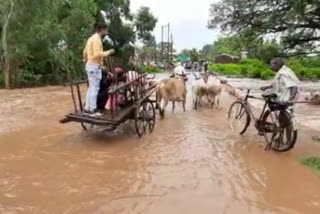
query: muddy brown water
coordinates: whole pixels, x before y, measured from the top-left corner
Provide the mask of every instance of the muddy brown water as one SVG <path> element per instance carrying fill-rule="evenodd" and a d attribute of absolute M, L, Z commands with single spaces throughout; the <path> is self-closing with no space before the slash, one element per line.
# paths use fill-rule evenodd
<path fill-rule="evenodd" d="M 0 213 L 57 213 L 74 214 L 78 213 L 111 214 L 190 214 L 250 214 L 320 214 L 320 178 L 318 174 L 299 163 L 301 158 L 314 155 L 320 155 L 320 145 L 312 141 L 312 136 L 319 134 L 319 107 L 302 105 L 297 108 L 297 116 L 301 125 L 297 145 L 293 151 L 283 154 L 264 151 L 263 139 L 258 136 L 252 127 L 244 137 L 233 134 L 228 128 L 226 111 L 233 98 L 223 95 L 223 110 L 219 111 L 206 108 L 196 111 L 192 110 L 189 101 L 187 112 L 183 113 L 178 105 L 176 115 L 169 114 L 165 120 L 157 121 L 154 133 L 141 139 L 137 138 L 130 124 L 125 124 L 117 134 L 107 134 L 97 131 L 83 132 L 79 124 L 60 125 L 57 121 L 73 108 L 68 88 L 60 87 L 41 88 L 0 91 Z M 239 81 L 246 86 L 250 82 L 246 80 L 234 80 L 235 85 Z"/>

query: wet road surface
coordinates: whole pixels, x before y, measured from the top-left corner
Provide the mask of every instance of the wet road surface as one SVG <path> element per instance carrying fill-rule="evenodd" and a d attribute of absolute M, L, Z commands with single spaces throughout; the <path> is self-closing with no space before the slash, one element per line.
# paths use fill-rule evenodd
<path fill-rule="evenodd" d="M 158 120 L 153 134 L 140 139 L 137 138 L 130 124 L 125 124 L 117 134 L 107 134 L 96 131 L 83 132 L 79 124 L 60 125 L 57 121 L 73 108 L 68 88 L 58 87 L 41 88 L 0 91 L 0 206 L 0 213 L 59 213 L 74 214 L 78 213 L 111 214 L 176 214 L 180 213 L 193 214 L 316 214 L 320 214 L 320 178 L 318 174 L 300 164 L 301 158 L 313 155 L 320 155 L 320 145 L 312 141 L 312 136 L 320 133 L 319 121 L 320 107 L 303 105 L 297 107 L 297 116 L 301 126 L 297 145 L 293 151 L 283 154 L 279 154 L 269 151 L 265 153 L 263 138 L 259 138 L 252 127 L 244 137 L 233 134 L 229 129 L 227 123 L 227 110 L 233 99 L 227 95 L 223 96 L 221 111 L 204 108 L 198 111 L 193 111 L 189 102 L 187 112 L 183 113 L 179 104 L 175 115 L 168 114 L 166 120 Z M 248 80 L 234 80 L 233 84 L 248 84 Z"/>

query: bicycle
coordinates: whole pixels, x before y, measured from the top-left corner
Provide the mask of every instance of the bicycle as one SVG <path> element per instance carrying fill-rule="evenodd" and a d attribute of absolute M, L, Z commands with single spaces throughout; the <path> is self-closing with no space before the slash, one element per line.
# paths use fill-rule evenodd
<path fill-rule="evenodd" d="M 230 128 L 241 135 L 245 133 L 250 125 L 252 118 L 255 122 L 255 127 L 258 131 L 260 136 L 264 136 L 265 140 L 267 144 L 264 150 L 273 150 L 277 152 L 286 152 L 294 148 L 297 140 L 298 132 L 297 123 L 294 116 L 293 111 L 290 109 L 293 103 L 286 102 L 277 102 L 277 95 L 273 93 L 265 94 L 262 95 L 262 98 L 253 96 L 250 95 L 251 89 L 248 89 L 245 99 L 236 101 L 232 104 L 229 110 L 228 116 L 228 120 Z M 251 104 L 249 103 L 248 99 L 264 100 L 265 102 L 264 106 L 259 118 L 255 116 L 252 110 Z M 243 127 L 240 127 L 240 129 L 236 130 L 238 123 L 242 123 Z"/>

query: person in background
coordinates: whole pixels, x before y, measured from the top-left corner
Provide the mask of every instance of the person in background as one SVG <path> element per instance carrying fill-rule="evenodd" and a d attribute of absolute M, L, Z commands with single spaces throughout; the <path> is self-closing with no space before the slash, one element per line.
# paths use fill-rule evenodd
<path fill-rule="evenodd" d="M 206 74 L 208 71 L 208 62 L 205 62 L 204 65 L 204 70 Z"/>
<path fill-rule="evenodd" d="M 89 82 L 89 87 L 87 93 L 86 100 L 86 104 L 84 108 L 85 113 L 91 116 L 98 117 L 103 115 L 97 110 L 97 98 L 100 86 L 100 82 L 102 78 L 102 73 L 101 66 L 103 66 L 103 57 L 107 57 L 115 52 L 113 49 L 108 51 L 103 51 L 102 39 L 107 35 L 107 26 L 103 23 L 96 23 L 94 26 L 95 34 L 90 37 L 87 42 L 83 54 L 84 58 L 84 62 L 86 62 L 85 69 L 87 73 Z"/>
<path fill-rule="evenodd" d="M 116 110 L 118 106 L 124 105 L 125 103 L 125 96 L 123 96 L 123 92 L 119 91 L 121 92 L 111 95 L 109 95 L 108 98 L 105 108 L 107 110 Z M 122 67 L 117 67 L 114 69 L 113 86 L 116 87 L 121 87 L 121 85 L 125 84 L 127 80 L 126 76 Z"/>
<path fill-rule="evenodd" d="M 264 91 L 270 89 L 274 89 L 278 96 L 278 101 L 281 102 L 292 102 L 298 99 L 299 91 L 299 90 L 298 86 L 300 82 L 299 80 L 295 74 L 290 68 L 286 66 L 284 60 L 280 58 L 276 58 L 271 61 L 271 68 L 275 73 L 276 71 L 276 75 L 272 84 L 268 86 L 261 87 L 261 90 Z"/>
<path fill-rule="evenodd" d="M 175 69 L 174 70 L 173 74 L 176 74 L 181 75 L 186 73 L 185 69 L 182 62 L 178 62 L 176 65 Z"/>
<path fill-rule="evenodd" d="M 108 91 L 114 80 L 113 74 L 104 67 L 102 69 L 102 78 L 100 82 L 100 86 L 98 94 L 97 103 L 97 107 L 98 111 L 103 112 L 105 112 L 105 108 L 108 98 L 109 98 Z"/>

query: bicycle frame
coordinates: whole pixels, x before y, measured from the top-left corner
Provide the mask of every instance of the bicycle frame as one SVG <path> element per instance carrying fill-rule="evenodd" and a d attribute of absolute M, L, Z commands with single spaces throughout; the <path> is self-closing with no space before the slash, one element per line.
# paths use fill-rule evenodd
<path fill-rule="evenodd" d="M 260 121 L 262 120 L 263 116 L 265 113 L 268 106 L 268 102 L 266 101 L 262 98 L 257 97 L 250 95 L 251 89 L 248 89 L 247 94 L 245 98 L 245 100 L 243 104 L 245 105 L 251 117 L 253 118 L 255 122 Z M 262 100 L 266 102 L 265 103 L 263 109 L 259 118 L 259 119 L 256 117 L 252 110 L 251 104 L 247 101 L 250 99 Z"/>
<path fill-rule="evenodd" d="M 263 117 L 267 110 L 267 109 L 271 109 L 268 106 L 269 102 L 266 100 L 262 98 L 257 97 L 250 95 L 251 89 L 248 89 L 247 94 L 243 103 L 245 105 L 246 109 L 248 112 L 250 116 L 250 117 L 254 119 L 256 128 L 259 129 L 259 122 L 263 120 Z M 261 100 L 265 102 L 265 103 L 259 118 L 256 117 L 252 110 L 252 107 L 248 100 L 250 99 Z M 288 109 L 284 110 L 287 111 L 291 116 L 291 118 L 293 121 L 294 130 L 298 130 L 298 126 L 294 116 Z M 276 115 L 277 119 L 279 115 Z"/>

